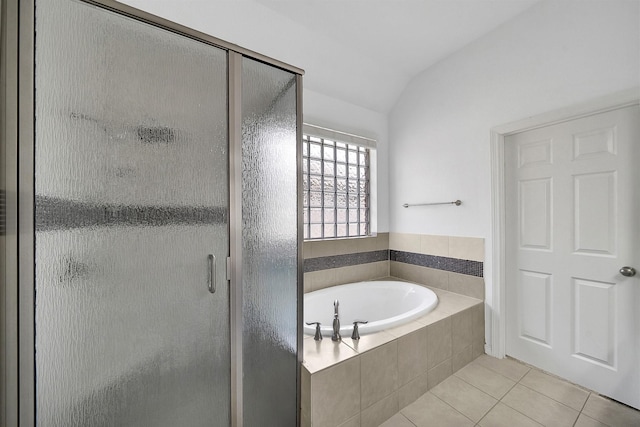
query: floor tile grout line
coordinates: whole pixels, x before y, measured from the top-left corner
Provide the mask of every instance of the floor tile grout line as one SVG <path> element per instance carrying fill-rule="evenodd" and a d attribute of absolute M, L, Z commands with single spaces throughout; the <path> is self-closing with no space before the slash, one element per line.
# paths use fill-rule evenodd
<path fill-rule="evenodd" d="M 501 403 L 512 410 L 520 414 L 530 420 L 531 420 L 536 423 L 542 425 L 542 423 L 540 423 L 534 419 L 518 410 L 518 409 L 512 407 L 505 402 L 503 402 L 504 397 L 506 397 L 519 383 L 520 385 L 520 381 L 517 382 L 516 381 L 512 387 L 511 387 L 507 393 L 505 393 L 499 401 Z M 525 374 L 522 378 L 524 378 Z"/>
<path fill-rule="evenodd" d="M 529 372 L 532 368 L 529 367 L 518 362 L 514 362 L 519 365 L 523 366 L 528 369 L 527 370 L 517 381 L 504 375 L 496 370 L 479 362 L 478 363 L 479 365 L 499 375 L 517 383 L 519 383 Z M 500 360 L 513 360 L 511 359 L 507 359 L 506 357 L 503 359 L 497 359 Z M 472 363 L 476 362 L 478 358 L 475 359 L 475 360 L 470 363 Z M 493 356 L 490 356 L 485 354 L 486 356 L 491 357 Z M 482 357 L 482 354 L 481 356 L 478 357 Z"/>
<path fill-rule="evenodd" d="M 500 400 L 499 402 L 501 403 L 510 409 L 520 414 L 530 420 L 540 425 L 544 425 L 529 416 L 525 414 L 519 410 Z"/>
<path fill-rule="evenodd" d="M 470 383 L 463 378 L 455 374 L 461 370 L 459 370 L 452 374 L 455 376 L 459 379 L 475 388 L 500 402 L 504 396 L 510 392 L 518 383 L 519 382 L 514 382 L 514 383 L 509 389 L 502 397 L 498 398 L 495 397 L 486 392 L 473 384 Z M 508 380 L 513 382 L 513 380 L 498 373 L 498 375 Z M 473 363 L 475 361 L 473 361 L 469 363 Z M 494 372 L 496 371 L 491 371 Z"/>
<path fill-rule="evenodd" d="M 488 393 L 477 386 L 471 383 L 463 378 L 456 375 L 460 370 L 460 369 L 453 373 L 453 375 L 461 381 L 462 381 L 468 384 L 472 387 L 488 396 L 497 401 L 496 404 L 491 407 L 491 409 L 500 402 L 501 402 L 503 397 L 504 397 L 516 386 L 517 382 L 512 385 L 507 392 L 500 397 L 501 398 L 494 397 Z M 503 375 L 497 374 L 499 375 L 506 379 L 510 381 L 514 381 L 513 380 L 508 378 Z"/>
<path fill-rule="evenodd" d="M 587 397 L 580 410 L 580 413 L 582 413 L 586 406 L 586 405 L 590 398 L 593 393 L 594 392 L 589 391 Z"/>
<path fill-rule="evenodd" d="M 442 399 L 441 398 L 430 391 L 426 392 L 429 393 L 431 393 L 434 397 L 442 402 L 464 417 L 470 421 L 475 424 L 476 422 L 471 419 L 467 416 L 458 410 L 450 404 Z"/>
<path fill-rule="evenodd" d="M 399 411 L 398 414 L 399 414 L 411 424 L 415 427 L 418 427 L 417 424 L 414 423 L 407 417 Z"/>
<path fill-rule="evenodd" d="M 467 365 L 474 364 L 488 370 L 497 375 L 506 379 L 517 383 L 519 380 L 517 381 L 485 365 L 478 361 L 478 359 L 483 356 L 482 355 L 477 357 Z M 465 368 L 464 367 L 460 369 L 460 370 Z M 493 356 L 489 356 L 487 357 L 491 357 Z M 466 364 L 465 367 L 467 366 Z"/>
<path fill-rule="evenodd" d="M 530 372 L 536 368 L 529 368 L 529 371 L 527 371 L 527 374 L 523 375 L 521 379 L 517 382 L 514 385 L 503 397 L 504 399 L 507 395 L 516 385 L 520 385 L 534 392 L 550 399 L 566 407 L 575 411 L 575 409 L 568 406 L 561 402 L 559 402 L 551 397 L 537 391 L 528 387 L 524 384 L 521 384 L 522 379 Z M 542 424 L 539 422 L 518 410 L 518 409 L 514 408 L 507 403 L 502 401 L 502 397 L 499 401 L 506 406 L 538 424 Z M 576 418 L 573 423 L 574 427 L 582 411 L 580 409 Z M 586 405 L 586 400 L 585 403 Z"/>
<path fill-rule="evenodd" d="M 500 403 L 501 403 L 500 400 L 496 399 L 496 401 L 491 407 L 480 419 L 476 424 L 477 427 L 483 419 Z"/>
<path fill-rule="evenodd" d="M 519 383 L 531 372 L 537 372 L 545 376 L 547 376 L 556 381 L 562 383 L 567 386 L 587 393 L 587 397 L 582 405 L 581 409 L 570 408 L 582 412 L 589 398 L 594 392 L 591 390 L 581 386 L 573 383 L 568 380 L 564 379 L 553 374 L 536 367 L 528 367 L 530 368 L 528 372 L 518 383 Z M 554 400 L 567 406 L 567 405 L 550 396 L 538 391 L 539 393 L 544 395 Z M 523 386 L 536 391 L 532 387 L 522 384 Z"/>
<path fill-rule="evenodd" d="M 521 379 L 514 383 L 512 387 L 510 388 L 508 392 L 507 392 L 499 399 L 499 403 L 501 403 L 512 410 L 518 413 L 537 424 L 541 425 L 543 424 L 539 422 L 515 408 L 514 408 L 505 402 L 503 402 L 503 400 L 520 382 L 531 370 L 533 368 L 529 368 L 527 372 L 521 378 Z"/>
<path fill-rule="evenodd" d="M 581 415 L 583 415 L 587 418 L 595 421 L 607 427 L 612 427 L 611 425 L 606 423 L 601 420 L 593 418 L 588 415 L 581 412 L 580 413 L 574 424 L 574 427 L 575 427 L 576 424 Z"/>
<path fill-rule="evenodd" d="M 434 397 L 455 411 L 473 423 L 478 424 L 474 421 L 461 412 L 454 406 L 445 400 L 440 398 L 441 397 L 434 393 L 432 393 L 430 389 L 427 393 L 431 393 Z"/>
<path fill-rule="evenodd" d="M 517 383 L 523 387 L 527 388 L 527 389 L 547 398 L 573 411 L 579 412 L 577 413 L 579 414 L 583 410 L 577 410 L 571 407 L 566 404 L 555 399 L 554 398 L 534 389 L 524 384 L 519 383 Z"/>

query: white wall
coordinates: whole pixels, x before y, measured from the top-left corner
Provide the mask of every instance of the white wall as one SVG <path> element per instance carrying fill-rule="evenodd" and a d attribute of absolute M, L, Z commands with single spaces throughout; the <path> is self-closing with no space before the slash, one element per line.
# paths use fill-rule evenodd
<path fill-rule="evenodd" d="M 307 31 L 303 25 L 289 20 L 269 9 L 254 2 L 185 0 L 181 3 L 171 0 L 120 0 L 129 5 L 235 44 L 301 68 L 307 71 L 303 80 L 303 109 L 305 122 L 378 140 L 378 160 L 377 183 L 378 187 L 377 232 L 389 232 L 388 197 L 388 115 L 342 101 L 331 96 L 344 73 L 349 73 L 349 65 L 355 53 L 327 38 L 321 39 Z M 319 62 L 323 61 L 323 55 L 318 55 L 318 45 L 324 50 L 339 50 L 341 55 L 340 66 L 335 67 L 332 75 L 322 75 L 316 71 Z M 380 76 L 374 72 L 361 78 L 392 78 L 389 76 Z M 371 64 L 369 70 L 376 70 L 375 64 Z"/>
<path fill-rule="evenodd" d="M 485 280 L 487 287 L 486 298 L 490 305 L 492 296 L 490 128 L 640 85 L 640 2 L 624 0 L 588 1 L 553 0 L 540 3 L 516 18 L 417 76 L 408 86 L 390 113 L 389 124 L 390 157 L 389 168 L 390 232 L 480 237 L 486 238 Z M 402 203 L 451 201 L 460 198 L 464 204 L 460 207 L 444 206 L 403 209 Z M 487 318 L 487 331 L 489 335 L 490 317 Z"/>

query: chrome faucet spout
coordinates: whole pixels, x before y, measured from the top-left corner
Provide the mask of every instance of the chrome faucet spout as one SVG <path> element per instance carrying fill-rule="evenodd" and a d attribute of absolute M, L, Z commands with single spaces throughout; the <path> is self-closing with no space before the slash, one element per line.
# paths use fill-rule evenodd
<path fill-rule="evenodd" d="M 335 299 L 334 304 L 334 311 L 333 328 L 332 341 L 341 341 L 340 329 L 339 310 L 339 301 Z"/>

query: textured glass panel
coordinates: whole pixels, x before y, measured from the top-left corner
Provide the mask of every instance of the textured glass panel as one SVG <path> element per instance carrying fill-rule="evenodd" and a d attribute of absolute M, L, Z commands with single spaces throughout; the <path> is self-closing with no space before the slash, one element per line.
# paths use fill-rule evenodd
<path fill-rule="evenodd" d="M 360 235 L 367 235 L 368 233 L 368 228 L 366 223 L 361 223 L 360 226 Z"/>
<path fill-rule="evenodd" d="M 334 176 L 335 174 L 335 163 L 327 161 L 325 161 L 324 164 L 324 175 L 329 176 Z"/>
<path fill-rule="evenodd" d="M 335 229 L 336 225 L 334 224 L 328 224 L 324 225 L 324 237 L 327 238 L 335 237 Z"/>
<path fill-rule="evenodd" d="M 334 148 L 325 146 L 324 149 L 324 159 L 327 160 L 334 161 Z"/>
<path fill-rule="evenodd" d="M 324 221 L 330 223 L 334 223 L 335 221 L 335 209 L 324 209 Z"/>
<path fill-rule="evenodd" d="M 329 178 L 324 178 L 324 191 L 327 192 L 335 192 L 335 179 L 331 177 Z"/>
<path fill-rule="evenodd" d="M 37 425 L 46 426 L 228 426 L 230 421 L 230 369 L 228 293 L 223 265 L 228 252 L 228 226 L 227 59 L 223 50 L 76 1 L 46 0 L 36 1 L 35 156 L 36 230 L 35 384 Z M 208 292 L 208 253 L 217 255 L 217 293 Z"/>
<path fill-rule="evenodd" d="M 302 163 L 303 163 L 303 171 L 304 173 L 308 173 L 309 169 L 309 160 L 306 158 L 305 158 Z"/>
<path fill-rule="evenodd" d="M 325 193 L 324 196 L 324 206 L 327 207 L 334 207 L 335 205 L 335 194 L 333 193 Z"/>
<path fill-rule="evenodd" d="M 357 164 L 357 152 L 352 150 L 349 150 L 348 155 L 348 163 L 353 164 Z"/>
<path fill-rule="evenodd" d="M 349 236 L 357 236 L 358 234 L 358 224 L 349 224 Z"/>
<path fill-rule="evenodd" d="M 310 179 L 309 175 L 303 175 L 303 189 L 305 190 L 309 190 L 309 183 Z M 317 188 L 314 188 L 314 190 L 317 190 Z"/>
<path fill-rule="evenodd" d="M 310 168 L 310 173 L 314 174 L 318 174 L 318 175 L 322 173 L 322 171 L 321 167 L 322 163 L 320 160 L 315 160 L 311 159 L 309 160 Z"/>
<path fill-rule="evenodd" d="M 337 222 L 340 223 L 346 223 L 347 221 L 347 209 L 337 209 Z"/>
<path fill-rule="evenodd" d="M 347 150 L 338 148 L 336 154 L 336 161 L 339 162 L 346 163 L 346 151 Z"/>
<path fill-rule="evenodd" d="M 310 209 L 310 222 L 313 223 L 320 223 L 322 220 L 322 209 L 317 208 L 314 208 Z"/>
<path fill-rule="evenodd" d="M 306 141 L 304 141 L 303 144 L 303 156 L 306 157 L 308 156 L 309 150 L 309 143 Z"/>
<path fill-rule="evenodd" d="M 313 207 L 321 207 L 322 205 L 322 193 L 320 192 L 310 192 L 310 206 Z"/>
<path fill-rule="evenodd" d="M 340 208 L 346 208 L 347 206 L 347 195 L 345 194 L 337 194 L 337 197 L 336 206 Z"/>
<path fill-rule="evenodd" d="M 324 186 L 322 190 L 324 194 L 323 199 L 323 206 L 334 207 L 334 203 L 340 207 L 349 207 L 353 209 L 362 208 L 367 208 L 369 200 L 368 195 L 368 156 L 369 150 L 365 147 L 322 139 L 318 139 L 317 149 L 315 149 L 315 157 L 322 153 L 322 171 Z M 353 211 L 349 217 L 349 222 L 357 223 L 365 220 L 363 216 L 358 217 L 358 211 Z M 324 216 L 322 222 L 327 225 L 333 220 L 328 216 Z M 343 160 L 349 160 L 345 163 L 336 162 L 334 158 L 338 156 Z M 303 141 L 309 141 L 310 136 L 303 134 Z M 317 186 L 312 186 L 311 191 L 320 191 Z M 349 199 L 348 196 L 355 196 L 359 202 L 354 199 Z M 330 237 L 325 233 L 324 238 Z"/>
<path fill-rule="evenodd" d="M 359 178 L 364 180 L 365 179 L 367 178 L 367 168 L 363 167 L 360 167 L 359 170 Z"/>
<path fill-rule="evenodd" d="M 297 299 L 298 289 L 297 276 L 298 256 L 297 237 L 296 86 L 296 75 L 244 57 L 242 71 L 243 197 L 243 312 L 244 322 L 243 341 L 244 345 L 243 358 L 244 377 L 243 392 L 244 426 L 296 426 L 297 404 L 297 340 L 298 326 Z"/>
<path fill-rule="evenodd" d="M 350 209 L 348 214 L 349 220 L 350 223 L 359 221 L 358 220 L 358 211 L 354 209 Z"/>
<path fill-rule="evenodd" d="M 339 237 L 346 237 L 347 235 L 347 225 L 338 223 L 337 225 L 337 229 L 336 236 Z"/>
<path fill-rule="evenodd" d="M 359 164 L 362 165 L 363 165 L 367 164 L 367 160 L 366 152 L 360 152 L 359 155 Z"/>
<path fill-rule="evenodd" d="M 336 179 L 336 191 L 338 192 L 342 192 L 346 193 L 347 191 L 347 180 L 345 179 Z"/>
<path fill-rule="evenodd" d="M 358 206 L 358 196 L 356 195 L 349 195 L 349 208 L 357 208 Z"/>
<path fill-rule="evenodd" d="M 310 190 L 313 191 L 322 191 L 323 187 L 322 186 L 322 178 L 321 176 L 317 176 L 311 175 L 310 178 Z"/>
<path fill-rule="evenodd" d="M 310 227 L 310 234 L 311 238 L 322 238 L 322 225 L 320 224 L 311 224 Z"/>
<path fill-rule="evenodd" d="M 321 158 L 321 149 L 322 149 L 320 144 L 316 144 L 312 143 L 310 145 L 310 154 L 309 156 L 313 158 Z"/>

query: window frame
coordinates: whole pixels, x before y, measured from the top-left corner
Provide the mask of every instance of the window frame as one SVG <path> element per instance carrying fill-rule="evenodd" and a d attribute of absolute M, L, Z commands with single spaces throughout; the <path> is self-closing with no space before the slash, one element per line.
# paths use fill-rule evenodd
<path fill-rule="evenodd" d="M 307 124 L 304 124 L 302 141 L 303 145 L 303 186 L 302 190 L 303 200 L 303 240 L 309 242 L 327 240 L 370 237 L 376 235 L 376 210 L 376 140 Z M 334 182 L 325 186 L 326 179 Z M 312 180 L 317 190 L 312 191 Z M 339 152 L 343 153 L 344 157 L 338 157 Z M 316 147 L 313 154 L 311 152 L 312 147 Z M 338 205 L 341 198 L 342 206 Z"/>

